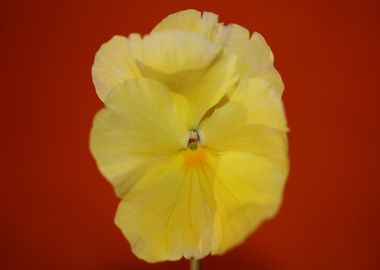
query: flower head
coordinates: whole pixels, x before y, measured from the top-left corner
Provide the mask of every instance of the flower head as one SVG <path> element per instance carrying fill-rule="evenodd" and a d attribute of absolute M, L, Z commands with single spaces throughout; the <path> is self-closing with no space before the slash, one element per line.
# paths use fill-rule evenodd
<path fill-rule="evenodd" d="M 274 216 L 280 206 L 283 188 L 288 172 L 287 139 L 287 125 L 281 98 L 283 83 L 273 64 L 273 54 L 261 35 L 255 32 L 251 37 L 246 29 L 237 25 L 224 25 L 218 22 L 217 14 L 186 10 L 170 15 L 158 24 L 149 35 L 131 34 L 128 38 L 116 36 L 102 46 L 95 58 L 93 69 L 93 79 L 98 95 L 105 103 L 105 108 L 96 114 L 91 132 L 90 148 L 103 175 L 110 181 L 121 200 L 115 219 L 117 225 L 131 244 L 133 252 L 140 258 L 150 262 L 177 260 L 182 257 L 199 259 L 209 254 L 221 254 L 240 243 L 263 221 Z"/>

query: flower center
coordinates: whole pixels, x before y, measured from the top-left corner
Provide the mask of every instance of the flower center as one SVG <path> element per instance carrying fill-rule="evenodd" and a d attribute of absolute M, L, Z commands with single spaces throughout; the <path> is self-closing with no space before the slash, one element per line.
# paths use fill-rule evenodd
<path fill-rule="evenodd" d="M 187 144 L 188 148 L 191 150 L 196 150 L 200 141 L 199 135 L 197 130 L 193 129 L 191 130 L 190 131 L 189 138 Z"/>
<path fill-rule="evenodd" d="M 190 150 L 192 150 L 193 151 L 198 149 L 200 145 L 201 146 L 205 146 L 206 145 L 204 136 L 201 130 L 193 128 L 194 129 L 190 129 L 188 133 L 184 139 L 183 149 Z"/>
<path fill-rule="evenodd" d="M 206 161 L 206 151 L 204 147 L 201 146 L 205 146 L 205 140 L 202 131 L 198 129 L 191 129 L 188 134 L 186 138 L 186 146 L 185 151 L 183 151 L 184 160 L 187 167 L 193 168 L 201 166 L 205 166 L 204 165 Z"/>

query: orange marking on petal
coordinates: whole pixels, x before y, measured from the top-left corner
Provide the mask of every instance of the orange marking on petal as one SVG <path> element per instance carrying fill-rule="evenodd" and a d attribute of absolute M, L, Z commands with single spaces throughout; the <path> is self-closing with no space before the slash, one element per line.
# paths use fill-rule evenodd
<path fill-rule="evenodd" d="M 185 164 L 188 167 L 199 166 L 203 166 L 206 161 L 206 151 L 204 147 L 198 146 L 198 148 L 194 150 L 189 149 L 189 148 L 183 151 L 183 153 Z"/>

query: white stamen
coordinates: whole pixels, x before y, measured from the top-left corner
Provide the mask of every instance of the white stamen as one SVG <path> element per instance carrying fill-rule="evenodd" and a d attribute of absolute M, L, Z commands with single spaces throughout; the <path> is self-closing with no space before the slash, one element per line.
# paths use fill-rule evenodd
<path fill-rule="evenodd" d="M 184 139 L 184 141 L 183 148 L 185 149 L 189 148 L 193 150 L 195 150 L 198 144 L 203 145 L 205 145 L 205 138 L 203 132 L 200 131 L 202 130 L 192 129 L 187 133 L 187 134 Z"/>
<path fill-rule="evenodd" d="M 200 144 L 204 146 L 205 144 L 206 146 L 206 140 L 203 132 L 199 127 L 197 131 L 198 135 Z"/>

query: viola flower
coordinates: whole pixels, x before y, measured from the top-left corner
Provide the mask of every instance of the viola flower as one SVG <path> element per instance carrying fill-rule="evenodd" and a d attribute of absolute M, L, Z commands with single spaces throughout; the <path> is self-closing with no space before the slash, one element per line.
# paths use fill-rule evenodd
<path fill-rule="evenodd" d="M 185 10 L 171 15 L 158 24 L 151 33 L 143 37 L 138 34 L 132 34 L 128 37 L 116 36 L 102 46 L 95 58 L 93 69 L 93 79 L 98 95 L 106 105 L 95 117 L 91 132 L 90 147 L 101 172 L 115 188 L 116 193 L 121 199 L 115 218 L 116 223 L 130 243 L 133 251 L 138 257 L 149 262 L 177 260 L 183 257 L 199 259 L 209 254 L 222 254 L 240 243 L 265 220 L 274 216 L 279 209 L 284 185 L 288 174 L 287 127 L 282 100 L 283 84 L 280 76 L 273 65 L 273 54 L 261 35 L 255 32 L 251 37 L 246 29 L 237 25 L 224 25 L 218 22 L 218 16 L 212 13 Z"/>

